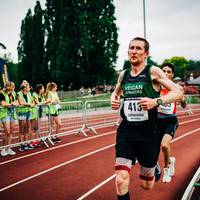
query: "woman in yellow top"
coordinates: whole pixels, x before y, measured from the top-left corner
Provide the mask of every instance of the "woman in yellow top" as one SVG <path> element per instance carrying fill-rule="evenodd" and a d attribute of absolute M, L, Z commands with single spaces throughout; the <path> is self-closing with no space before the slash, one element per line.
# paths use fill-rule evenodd
<path fill-rule="evenodd" d="M 55 134 L 58 134 L 59 130 L 61 126 L 61 121 L 59 117 L 59 113 L 58 112 L 61 107 L 60 108 L 60 104 L 59 106 L 60 100 L 57 93 L 57 87 L 56 83 L 52 82 L 51 82 L 47 84 L 46 91 L 46 99 L 50 104 L 49 108 L 51 121 L 51 123 L 52 127 L 55 121 L 56 127 Z M 59 138 L 56 136 L 55 136 L 51 138 L 53 142 L 61 142 L 60 138 Z"/>
<path fill-rule="evenodd" d="M 20 85 L 20 90 L 17 94 L 17 98 L 19 103 L 19 106 L 17 110 L 17 114 L 19 122 L 20 141 L 20 142 L 24 142 L 24 144 L 21 144 L 19 150 L 19 151 L 23 152 L 22 151 L 33 149 L 33 147 L 29 144 L 27 144 L 28 138 L 29 133 L 31 137 L 30 139 L 33 139 L 33 135 L 30 133 L 29 132 L 30 125 L 31 107 L 33 107 L 35 105 L 32 97 L 30 93 L 30 86 L 28 83 L 24 82 Z"/>
<path fill-rule="evenodd" d="M 45 89 L 43 85 L 41 84 L 37 84 L 35 88 L 35 91 L 31 93 L 33 101 L 34 101 L 35 106 L 32 108 L 31 113 L 30 121 L 31 126 L 31 130 L 36 137 L 36 139 L 40 139 L 39 128 L 40 119 L 42 116 L 44 105 L 47 101 L 45 100 L 44 93 Z M 31 142 L 31 146 L 34 147 L 41 145 L 39 141 L 37 140 Z"/>
<path fill-rule="evenodd" d="M 3 126 L 5 133 L 5 145 L 8 145 L 8 147 L 1 150 L 1 156 L 14 155 L 16 154 L 9 146 L 11 143 L 12 136 L 16 117 L 15 106 L 19 105 L 18 104 L 16 100 L 16 95 L 14 89 L 15 89 L 15 85 L 13 82 L 9 81 L 7 83 L 6 81 L 5 88 L 1 91 L 0 96 L 0 120 L 3 125 Z"/>

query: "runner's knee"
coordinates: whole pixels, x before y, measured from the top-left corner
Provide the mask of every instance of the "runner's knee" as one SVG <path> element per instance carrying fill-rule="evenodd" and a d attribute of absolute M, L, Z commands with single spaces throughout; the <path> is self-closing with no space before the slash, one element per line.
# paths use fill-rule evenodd
<path fill-rule="evenodd" d="M 154 174 L 154 168 L 150 168 L 141 166 L 141 174 L 140 172 L 141 185 L 140 185 L 143 189 L 148 190 L 153 188 L 154 184 L 154 179 L 155 181 Z"/>
<path fill-rule="evenodd" d="M 116 180 L 115 178 L 116 185 L 119 191 L 124 189 L 124 188 L 128 187 L 130 175 L 128 171 L 124 170 L 119 170 L 121 171 L 117 171 L 116 174 Z"/>

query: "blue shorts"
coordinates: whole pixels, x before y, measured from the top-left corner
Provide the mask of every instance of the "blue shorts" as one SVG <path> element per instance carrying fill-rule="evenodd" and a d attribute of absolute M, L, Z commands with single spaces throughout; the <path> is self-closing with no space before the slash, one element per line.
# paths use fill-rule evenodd
<path fill-rule="evenodd" d="M 13 115 L 9 114 L 4 118 L 3 117 L 0 121 L 3 123 L 8 122 L 15 122 L 15 118 L 14 120 Z"/>
<path fill-rule="evenodd" d="M 30 112 L 22 113 L 19 112 L 17 116 L 18 116 L 18 120 L 29 120 L 30 118 Z"/>

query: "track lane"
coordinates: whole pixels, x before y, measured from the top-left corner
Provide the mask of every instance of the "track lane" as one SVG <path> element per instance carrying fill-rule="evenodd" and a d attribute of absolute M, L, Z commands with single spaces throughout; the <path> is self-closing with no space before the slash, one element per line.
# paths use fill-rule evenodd
<path fill-rule="evenodd" d="M 113 136 L 115 131 L 111 132 L 105 136 L 101 137 L 91 138 L 91 140 L 84 140 L 79 143 L 77 143 L 67 146 L 61 147 L 63 148 L 58 148 L 50 152 L 45 152 L 41 154 L 37 154 L 28 158 L 15 161 L 14 163 L 10 163 L 0 166 L 1 176 L 0 188 L 1 188 L 25 178 L 32 175 L 40 172 L 47 169 L 60 164 L 68 160 L 70 160 L 80 156 L 86 154 L 99 148 L 101 148 L 107 145 L 114 143 L 114 138 Z"/>
<path fill-rule="evenodd" d="M 192 126 L 193 129 L 194 126 L 198 126 L 198 124 L 196 121 L 192 122 L 192 124 L 190 124 L 189 130 Z M 184 126 L 184 133 L 187 127 L 185 123 L 184 125 L 181 126 Z M 182 128 L 180 131 L 180 135 L 182 132 Z M 112 175 L 112 173 L 108 175 L 108 176 Z M 87 148 L 88 148 L 87 144 L 86 147 Z M 111 171 L 113 172 L 113 168 Z M 22 190 L 21 192 L 23 193 Z M 71 153 L 70 151 L 69 153 Z M 74 171 L 76 171 L 75 169 Z M 43 177 L 42 175 L 41 177 Z M 98 180 L 97 182 L 99 182 Z M 179 126 L 179 128 L 180 128 L 180 127 Z M 178 130 L 179 130 L 179 129 L 178 128 Z M 105 137 L 105 139 L 106 139 L 106 138 Z M 102 163 L 102 160 L 101 161 Z M 89 162 L 88 161 L 88 163 L 89 163 Z M 112 165 L 113 165 L 113 164 L 112 163 Z M 16 168 L 15 167 L 15 169 L 16 169 Z M 73 171 L 73 170 L 72 169 L 72 171 Z M 32 181 L 31 180 L 31 182 L 32 182 Z M 62 185 L 62 184 L 61 183 L 61 185 Z M 19 187 L 20 187 L 20 186 L 19 185 Z"/>
<path fill-rule="evenodd" d="M 65 166 L 59 168 L 55 170 L 41 176 L 39 178 L 33 179 L 25 183 L 22 183 L 1 193 L 0 192 L 0 197 L 4 197 L 8 195 L 15 196 L 16 199 L 22 199 L 24 194 L 29 200 L 36 199 L 67 199 L 69 200 L 76 199 L 86 191 L 87 191 L 93 187 L 98 183 L 108 178 L 114 171 L 114 146 L 113 148 L 109 148 L 96 154 L 89 156 Z M 155 188 L 159 188 L 147 192 L 142 190 L 138 187 L 139 181 L 138 177 L 139 173 L 138 164 L 134 172 L 135 176 L 133 178 L 133 182 L 130 187 L 134 188 L 134 195 L 135 199 L 142 199 L 146 200 L 153 196 L 155 200 L 161 199 L 165 200 L 170 199 L 174 199 L 166 195 L 166 191 L 163 192 L 164 197 L 161 196 L 163 189 L 174 184 L 165 184 L 157 183 Z M 114 190 L 114 186 L 112 183 L 112 188 L 108 188 L 107 184 L 103 187 L 103 191 L 99 190 L 94 193 L 86 199 L 98 199 L 98 192 L 101 197 L 107 197 L 104 199 L 115 199 L 115 195 L 113 195 Z M 183 141 L 189 141 L 189 149 L 194 143 L 190 141 L 194 140 L 197 142 L 196 136 L 199 134 L 192 134 L 178 141 L 181 143 Z M 180 180 L 176 179 L 181 177 L 177 171 L 177 176 L 172 183 L 174 182 L 180 183 Z M 40 188 L 36 193 L 32 194 L 36 186 Z M 167 188 L 171 191 L 167 195 L 174 194 L 171 188 Z M 59 192 L 55 193 L 51 193 L 52 188 Z M 177 192 L 177 188 L 178 184 L 176 184 L 175 192 Z M 175 144 L 179 144 L 177 140 L 172 146 Z M 31 193 L 31 197 L 26 196 Z M 194 151 L 193 154 L 193 158 L 195 158 Z M 133 192 L 131 189 L 131 196 Z M 101 162 L 103 158 L 104 162 Z M 180 165 L 177 163 L 177 167 Z M 153 191 L 156 193 L 151 193 Z M 184 167 L 188 167 L 187 165 Z M 182 188 L 182 184 L 180 187 Z M 178 157 L 177 155 L 174 156 Z M 191 158 L 190 156 L 187 157 Z"/>
<path fill-rule="evenodd" d="M 7 165 L 1 166 L 0 164 L 2 175 L 2 180 L 4 180 L 0 182 L 0 186 L 1 188 L 12 183 L 25 178 L 32 175 L 34 173 L 38 173 L 43 170 L 45 170 L 55 165 L 61 164 L 60 163 L 64 160 L 69 160 L 79 156 L 82 154 L 87 153 L 103 146 L 108 145 L 111 143 L 115 143 L 115 136 L 113 137 L 114 132 L 110 132 L 111 134 L 101 137 L 101 134 L 96 136 L 91 137 L 93 138 L 86 138 L 80 141 L 81 143 L 81 147 L 79 143 L 75 143 L 71 145 L 67 146 L 66 147 L 64 143 L 62 148 L 60 148 L 60 146 L 55 147 L 55 149 L 49 149 L 40 154 L 36 154 L 34 155 L 21 160 L 17 160 L 14 164 L 10 163 L 5 164 Z M 92 140 L 92 142 L 96 145 L 92 145 L 89 143 L 91 143 L 90 139 Z M 17 167 L 19 166 L 23 166 L 26 165 L 25 169 L 21 167 Z M 188 124 L 187 123 L 183 125 L 184 127 Z M 48 151 L 52 150 L 50 153 Z"/>
<path fill-rule="evenodd" d="M 139 183 L 140 185 L 139 176 L 139 165 L 134 166 L 131 172 L 131 178 L 130 191 L 131 199 L 141 200 L 147 200 L 151 199 L 156 200 L 180 200 L 185 189 L 192 177 L 197 168 L 200 164 L 199 153 L 199 147 L 200 129 L 198 131 L 176 141 L 171 144 L 173 155 L 177 158 L 175 167 L 176 169 L 175 176 L 170 183 L 162 183 L 162 179 L 161 181 L 155 183 L 155 187 L 152 190 L 146 191 L 140 188 Z M 114 179 L 109 182 L 84 199 L 86 200 L 103 199 L 108 199 L 112 200 L 116 199 L 114 181 Z M 163 168 L 163 163 L 164 163 L 162 154 L 161 153 L 159 159 L 159 163 Z"/>
<path fill-rule="evenodd" d="M 16 159 L 17 158 L 22 157 L 22 158 L 27 156 L 25 155 L 31 155 L 32 153 L 41 151 L 46 150 L 46 147 L 44 145 L 43 147 L 37 148 L 31 151 L 22 152 L 18 153 L 14 156 L 2 157 L 0 157 L 0 165 L 5 162 L 7 161 L 11 161 Z M 85 138 L 86 137 L 81 134 L 74 137 L 74 135 L 76 132 L 61 137 L 63 142 L 61 145 L 64 143 L 71 142 L 78 140 L 81 138 Z M 196 119 L 200 118 L 200 113 L 198 114 L 190 115 L 186 115 L 179 117 L 179 122 L 181 126 L 182 123 L 186 123 L 191 120 L 198 120 Z M 96 129 L 98 133 L 98 135 L 106 131 L 113 131 L 111 130 L 116 129 L 116 126 L 111 126 L 113 125 L 100 128 L 102 127 Z M 93 133 L 90 132 L 88 136 L 90 137 L 93 136 Z M 18 151 L 18 148 L 13 149 L 17 151 Z M 63 126 L 67 125 L 65 124 L 61 125 Z M 54 145 L 57 146 L 58 146 L 58 144 Z M 51 149 L 50 147 L 49 149 Z"/>

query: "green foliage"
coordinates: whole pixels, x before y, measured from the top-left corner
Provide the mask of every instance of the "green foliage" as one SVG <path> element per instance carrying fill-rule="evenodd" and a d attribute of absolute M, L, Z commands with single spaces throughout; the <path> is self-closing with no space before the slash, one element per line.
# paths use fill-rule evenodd
<path fill-rule="evenodd" d="M 36 85 L 38 83 L 43 83 L 43 84 L 47 83 L 47 81 L 49 77 L 49 73 L 47 65 L 45 62 L 45 58 L 44 41 L 44 34 L 43 15 L 44 11 L 41 8 L 40 2 L 38 0 L 34 9 L 34 14 L 32 20 L 32 24 L 33 28 L 31 29 L 32 35 L 32 40 L 33 44 L 32 49 L 32 59 L 33 57 L 32 64 L 32 79 L 31 83 L 34 85 Z"/>
<path fill-rule="evenodd" d="M 18 77 L 18 64 L 16 64 L 12 62 L 7 62 L 7 67 L 10 78 L 10 80 L 14 82 L 16 87 L 19 88 L 19 84 L 20 84 L 18 80 L 19 80 Z"/>
<path fill-rule="evenodd" d="M 190 71 L 199 71 L 200 69 L 200 61 L 189 60 L 189 62 L 187 70 Z"/>
<path fill-rule="evenodd" d="M 22 22 L 21 28 L 20 39 L 19 43 L 18 44 L 18 58 L 19 62 L 18 69 L 18 76 L 21 80 L 25 79 L 29 81 L 31 81 L 32 73 L 31 74 L 33 66 L 32 63 L 33 58 L 32 55 L 32 50 L 33 46 L 31 30 L 32 30 L 32 13 L 30 9 L 29 9 L 25 18 Z"/>
<path fill-rule="evenodd" d="M 95 1 L 71 0 L 67 1 L 63 0 L 58 1 L 54 0 L 47 0 L 47 8 L 45 14 L 45 24 L 47 32 L 46 55 L 46 59 L 49 64 L 51 79 L 55 80 L 59 85 L 63 85 L 66 90 L 69 86 L 73 89 L 78 89 L 82 86 L 87 87 L 91 87 L 100 84 L 111 83 L 115 77 L 114 66 L 117 58 L 116 56 L 118 48 L 117 37 L 117 29 L 115 24 L 114 9 L 112 1 L 105 1 L 99 0 Z"/>
<path fill-rule="evenodd" d="M 127 60 L 124 61 L 123 70 L 131 68 L 131 65 L 129 61 Z"/>
<path fill-rule="evenodd" d="M 61 8 L 61 0 L 58 1 L 54 0 L 47 0 L 46 3 L 46 8 L 44 14 L 44 21 L 46 41 L 45 46 L 46 52 L 45 56 L 45 60 L 48 66 L 49 74 L 49 80 L 54 81 L 60 86 L 59 82 L 59 73 L 60 75 L 59 69 L 57 63 L 58 53 L 58 49 L 61 44 L 60 45 L 61 29 L 61 19 L 60 21 L 61 15 L 60 16 Z"/>
<path fill-rule="evenodd" d="M 22 22 L 21 29 L 20 40 L 18 44 L 18 56 L 19 60 L 18 75 L 20 81 L 24 79 L 28 80 L 32 85 L 36 85 L 38 83 L 46 83 L 49 77 L 47 65 L 45 62 L 44 36 L 43 15 L 43 11 L 41 8 L 39 0 L 38 2 L 37 0 L 36 5 L 34 11 L 34 15 L 32 15 L 32 13 L 30 9 L 29 9 L 27 14 L 25 18 Z"/>
<path fill-rule="evenodd" d="M 46 7 L 43 11 L 38 0 L 34 9 L 34 13 L 29 9 L 21 25 L 20 40 L 18 44 L 18 65 L 15 67 L 11 61 L 8 62 L 9 69 L 13 80 L 20 82 L 24 79 L 28 80 L 33 85 L 40 83 L 46 84 L 47 82 L 54 81 L 58 84 L 58 87 L 65 90 L 69 89 L 78 89 L 82 86 L 86 88 L 105 84 L 115 84 L 117 77 L 116 71 L 114 70 L 117 57 L 117 52 L 119 47 L 117 29 L 115 22 L 116 19 L 114 15 L 115 9 L 113 4 L 113 0 L 46 0 Z M 164 61 L 174 63 L 176 72 L 174 76 L 179 76 L 183 78 L 186 70 L 199 70 L 200 65 L 200 61 L 189 61 L 182 57 L 173 57 Z M 152 64 L 157 66 L 157 63 L 150 57 L 147 64 Z M 124 64 L 124 69 L 131 67 L 127 60 Z"/>

